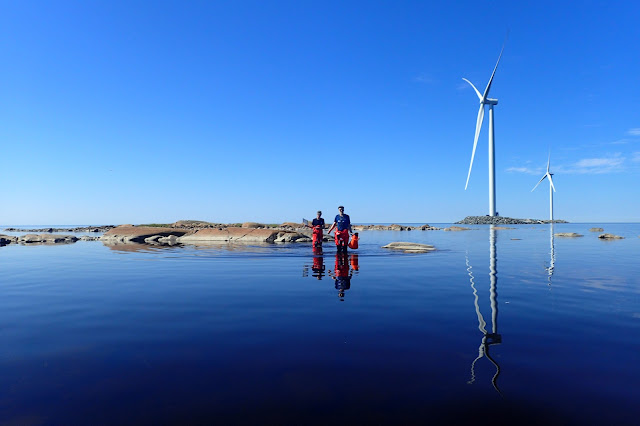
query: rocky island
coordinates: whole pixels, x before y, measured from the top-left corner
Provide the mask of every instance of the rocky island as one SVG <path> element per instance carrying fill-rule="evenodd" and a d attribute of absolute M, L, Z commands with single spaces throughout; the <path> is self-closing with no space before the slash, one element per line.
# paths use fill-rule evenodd
<path fill-rule="evenodd" d="M 462 220 L 455 222 L 456 224 L 479 225 L 483 224 L 504 225 L 513 225 L 522 224 L 526 225 L 535 224 L 564 223 L 568 223 L 567 221 L 561 220 L 553 220 L 525 219 L 521 219 L 499 216 L 490 216 L 467 216 Z"/>

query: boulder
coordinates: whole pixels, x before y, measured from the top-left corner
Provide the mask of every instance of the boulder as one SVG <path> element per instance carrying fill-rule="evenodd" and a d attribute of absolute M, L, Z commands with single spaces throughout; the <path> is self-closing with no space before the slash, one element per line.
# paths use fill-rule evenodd
<path fill-rule="evenodd" d="M 300 242 L 311 242 L 312 239 L 305 235 L 301 233 L 293 232 L 279 232 L 274 242 L 277 243 Z"/>
<path fill-rule="evenodd" d="M 599 235 L 599 237 L 597 238 L 604 239 L 624 239 L 624 237 L 612 234 L 606 233 Z"/>
<path fill-rule="evenodd" d="M 444 231 L 463 231 L 470 230 L 470 228 L 454 226 L 450 226 L 452 227 L 444 228 Z"/>
<path fill-rule="evenodd" d="M 14 236 L 2 235 L 0 235 L 0 246 L 2 246 L 10 244 L 15 243 L 18 241 L 18 237 Z"/>
<path fill-rule="evenodd" d="M 178 237 L 174 235 L 168 235 L 170 236 L 162 237 L 161 237 L 157 240 L 158 242 L 163 244 L 174 245 L 178 244 Z"/>
<path fill-rule="evenodd" d="M 575 233 L 555 233 L 554 236 L 557 237 L 569 237 L 573 238 L 578 237 L 583 237 L 583 235 Z"/>
<path fill-rule="evenodd" d="M 393 250 L 397 250 L 401 251 L 405 253 L 425 253 L 436 250 L 434 246 L 430 245 L 417 243 L 407 242 L 393 242 L 381 247 Z"/>
<path fill-rule="evenodd" d="M 393 224 L 388 227 L 389 230 L 398 231 L 402 231 L 406 229 L 405 227 L 397 224 Z"/>
<path fill-rule="evenodd" d="M 253 222 L 245 222 L 240 226 L 243 228 L 266 228 L 266 225 L 261 223 Z"/>
<path fill-rule="evenodd" d="M 603 232 L 604 230 L 603 228 L 597 227 L 593 227 L 595 228 L 590 228 L 589 231 L 592 232 Z"/>

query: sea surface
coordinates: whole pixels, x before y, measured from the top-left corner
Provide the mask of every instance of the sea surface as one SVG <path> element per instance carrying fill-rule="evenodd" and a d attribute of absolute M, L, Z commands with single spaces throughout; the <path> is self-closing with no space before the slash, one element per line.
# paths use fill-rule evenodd
<path fill-rule="evenodd" d="M 640 224 L 600 224 L 513 225 L 510 230 L 475 225 L 471 231 L 360 231 L 360 248 L 340 257 L 331 243 L 325 243 L 322 254 L 313 252 L 310 244 L 228 245 L 156 247 L 139 245 L 107 247 L 100 242 L 78 242 L 68 245 L 0 246 L 0 424 L 483 424 L 640 425 Z M 404 254 L 380 248 L 394 240 L 433 244 L 438 251 L 424 254 Z M 588 229 L 595 225 L 626 239 L 604 241 Z M 557 232 L 578 232 L 582 238 L 553 237 Z"/>

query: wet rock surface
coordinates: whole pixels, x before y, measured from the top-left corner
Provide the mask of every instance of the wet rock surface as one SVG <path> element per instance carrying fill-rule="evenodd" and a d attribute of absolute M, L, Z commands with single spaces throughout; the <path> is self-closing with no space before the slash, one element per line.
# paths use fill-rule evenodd
<path fill-rule="evenodd" d="M 570 238 L 583 237 L 583 235 L 576 233 L 555 233 L 554 236 L 557 237 L 565 237 Z"/>
<path fill-rule="evenodd" d="M 447 232 L 455 231 L 453 232 L 461 231 L 465 231 L 470 230 L 470 228 L 454 226 L 450 226 L 452 227 L 445 228 L 444 231 L 449 231 Z"/>
<path fill-rule="evenodd" d="M 401 251 L 405 253 L 427 253 L 436 250 L 434 246 L 432 245 L 408 242 L 393 242 L 381 247 L 388 249 Z"/>
<path fill-rule="evenodd" d="M 592 232 L 604 232 L 604 229 L 599 227 L 593 227 L 595 228 L 590 228 L 589 231 Z"/>

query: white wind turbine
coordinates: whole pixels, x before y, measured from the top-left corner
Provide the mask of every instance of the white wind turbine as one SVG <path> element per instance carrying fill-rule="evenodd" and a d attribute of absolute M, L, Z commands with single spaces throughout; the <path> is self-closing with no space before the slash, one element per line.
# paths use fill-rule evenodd
<path fill-rule="evenodd" d="M 495 67 L 483 95 L 478 90 L 470 81 L 465 78 L 462 79 L 469 83 L 473 88 L 479 98 L 480 104 L 477 119 L 473 149 L 470 164 L 465 190 L 467 189 L 480 131 L 483 123 L 485 105 L 489 106 L 489 196 L 489 204 L 490 216 L 496 216 L 495 177 L 494 121 L 493 107 L 498 104 L 498 100 L 489 98 L 488 97 L 492 82 L 502 55 L 504 48 L 504 43 Z"/>
<path fill-rule="evenodd" d="M 548 178 L 549 182 L 550 194 L 550 220 L 552 221 L 554 220 L 553 209 L 553 192 L 556 192 L 552 179 L 553 174 L 551 173 L 550 172 L 550 153 L 549 155 L 546 172 L 545 174 L 540 180 L 534 187 L 531 192 L 533 192 L 542 181 L 546 178 Z"/>

